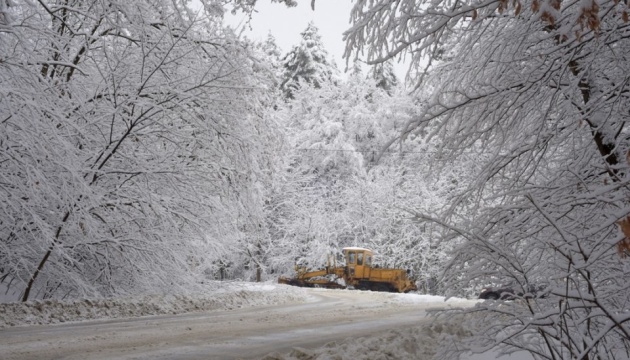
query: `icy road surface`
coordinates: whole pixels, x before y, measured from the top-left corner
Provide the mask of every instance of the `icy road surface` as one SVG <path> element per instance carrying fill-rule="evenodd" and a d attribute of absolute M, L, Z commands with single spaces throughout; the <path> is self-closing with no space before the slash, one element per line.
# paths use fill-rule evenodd
<path fill-rule="evenodd" d="M 415 326 L 431 320 L 425 318 L 427 309 L 454 306 L 471 306 L 475 301 L 450 301 L 446 303 L 435 297 L 435 302 L 428 297 L 410 294 L 396 294 L 341 290 L 308 289 L 308 302 L 191 314 L 156 316 L 116 320 L 107 320 L 51 325 L 8 328 L 0 331 L 0 358 L 7 359 L 213 359 L 244 359 L 259 358 L 271 352 L 290 351 L 293 347 L 314 348 L 334 340 L 378 333 L 383 330 Z"/>

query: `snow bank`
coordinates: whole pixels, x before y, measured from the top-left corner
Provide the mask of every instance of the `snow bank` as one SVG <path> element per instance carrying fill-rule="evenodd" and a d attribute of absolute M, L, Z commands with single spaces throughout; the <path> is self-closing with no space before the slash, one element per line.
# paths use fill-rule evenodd
<path fill-rule="evenodd" d="M 276 352 L 267 355 L 261 360 L 383 360 L 418 359 L 416 360 L 434 359 L 442 338 L 459 339 L 470 336 L 472 332 L 461 325 L 465 322 L 460 318 L 467 315 L 458 315 L 445 319 L 440 319 L 428 317 L 426 321 L 413 327 L 386 331 L 380 334 L 354 338 L 350 337 L 344 340 L 331 342 L 318 349 L 306 349 L 297 347 L 285 354 Z M 473 305 L 476 301 L 458 298 L 446 298 L 442 296 L 423 295 L 419 294 L 375 293 L 373 295 L 382 297 L 385 303 L 404 306 L 414 304 L 435 304 L 436 308 L 443 309 L 463 306 L 468 307 Z"/>
<path fill-rule="evenodd" d="M 471 329 L 465 324 L 470 324 L 470 320 L 475 318 L 475 314 L 458 313 L 448 317 L 427 317 L 423 323 L 416 326 L 400 329 L 386 331 L 382 333 L 354 338 L 350 337 L 343 340 L 330 342 L 322 347 L 315 349 L 308 349 L 296 347 L 287 353 L 274 352 L 261 358 L 261 360 L 400 360 L 404 359 L 425 360 L 435 360 L 437 352 L 448 343 L 452 344 L 472 335 L 477 329 Z M 441 310 L 451 308 L 470 307 L 481 300 L 471 300 L 460 298 L 446 298 L 442 296 L 437 296 L 416 294 L 374 293 L 386 299 L 385 301 L 395 305 L 424 304 L 432 304 L 433 310 Z M 531 355 L 523 351 L 508 355 L 499 355 L 493 350 L 483 353 L 475 354 L 469 353 L 461 355 L 460 360 L 534 360 Z"/>
<path fill-rule="evenodd" d="M 107 319 L 183 313 L 217 310 L 230 310 L 236 308 L 268 305 L 293 302 L 303 302 L 308 299 L 304 289 L 285 286 L 277 286 L 270 283 L 213 282 L 208 284 L 205 292 L 180 295 L 149 295 L 126 298 L 104 299 L 88 299 L 72 301 L 58 301 L 54 300 L 34 301 L 23 303 L 0 303 L 0 328 L 15 326 L 42 324 L 50 324 L 93 319 Z"/>
<path fill-rule="evenodd" d="M 406 304 L 411 303 L 415 304 L 428 303 L 443 303 L 451 305 L 465 304 L 470 307 L 471 301 L 470 299 L 452 297 L 447 299 L 443 296 L 430 295 L 426 295 L 413 293 L 408 293 L 404 294 L 400 293 L 392 293 L 390 294 L 394 302 L 402 304 Z"/>
<path fill-rule="evenodd" d="M 287 354 L 272 353 L 260 359 L 263 360 L 387 360 L 414 359 L 418 360 L 433 359 L 439 345 L 440 339 L 443 335 L 449 335 L 456 338 L 468 337 L 472 334 L 461 326 L 461 322 L 456 319 L 451 319 L 447 321 L 439 321 L 429 318 L 425 324 L 403 329 L 386 331 L 379 335 L 351 338 L 338 342 L 331 342 L 320 348 L 314 349 L 295 348 Z"/>

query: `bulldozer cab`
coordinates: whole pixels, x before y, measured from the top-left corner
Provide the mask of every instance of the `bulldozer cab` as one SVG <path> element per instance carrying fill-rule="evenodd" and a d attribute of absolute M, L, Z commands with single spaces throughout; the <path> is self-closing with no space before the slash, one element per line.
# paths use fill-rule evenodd
<path fill-rule="evenodd" d="M 373 256 L 373 251 L 365 248 L 355 247 L 347 247 L 343 249 L 346 260 L 346 264 L 349 278 L 355 278 L 360 279 L 365 278 L 369 278 L 370 274 Z"/>

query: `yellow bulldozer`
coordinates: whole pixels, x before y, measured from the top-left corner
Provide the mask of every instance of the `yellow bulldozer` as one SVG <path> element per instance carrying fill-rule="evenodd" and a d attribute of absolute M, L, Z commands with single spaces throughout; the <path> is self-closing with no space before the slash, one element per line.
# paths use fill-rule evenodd
<path fill-rule="evenodd" d="M 357 247 L 347 247 L 342 249 L 346 262 L 346 266 L 337 266 L 335 257 L 330 258 L 323 269 L 311 271 L 304 267 L 296 266 L 296 277 L 290 278 L 280 276 L 278 283 L 304 287 L 343 288 L 352 288 L 362 290 L 393 292 L 407 292 L 417 290 L 415 282 L 404 269 L 389 269 L 372 266 L 372 262 L 374 255 L 373 251 L 365 248 Z M 339 283 L 338 279 L 342 279 L 345 285 Z"/>

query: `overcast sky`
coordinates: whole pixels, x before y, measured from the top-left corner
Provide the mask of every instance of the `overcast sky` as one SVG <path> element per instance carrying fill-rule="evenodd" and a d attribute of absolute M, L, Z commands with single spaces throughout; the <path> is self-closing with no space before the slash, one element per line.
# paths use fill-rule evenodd
<path fill-rule="evenodd" d="M 253 40 L 265 40 L 269 31 L 275 37 L 277 44 L 281 49 L 283 53 L 287 53 L 295 45 L 299 44 L 302 32 L 306 29 L 309 21 L 313 21 L 319 30 L 324 46 L 341 71 L 345 71 L 346 63 L 343 55 L 345 48 L 342 33 L 350 27 L 350 12 L 354 2 L 350 0 L 315 0 L 315 12 L 310 8 L 311 1 L 305 0 L 298 0 L 298 7 L 287 8 L 284 4 L 272 3 L 268 0 L 259 0 L 256 6 L 257 12 L 253 14 L 252 20 L 248 26 L 246 23 L 247 17 L 242 14 L 234 16 L 227 14 L 226 21 L 231 27 L 245 28 L 244 35 Z M 394 68 L 399 79 L 404 79 L 407 65 L 395 63 Z"/>
<path fill-rule="evenodd" d="M 252 15 L 251 30 L 245 22 L 247 18 L 243 15 L 228 16 L 226 20 L 228 24 L 234 27 L 239 26 L 246 27 L 245 35 L 254 40 L 264 40 L 270 31 L 283 53 L 287 53 L 295 45 L 299 44 L 301 38 L 300 33 L 304 31 L 311 20 L 319 30 L 325 48 L 341 70 L 345 69 L 345 61 L 342 57 L 344 52 L 345 44 L 342 39 L 342 33 L 349 28 L 350 11 L 353 5 L 350 0 L 315 0 L 315 12 L 310 8 L 311 1 L 300 0 L 297 7 L 288 8 L 284 4 L 272 3 L 268 0 L 259 0 L 256 6 L 257 12 Z"/>

